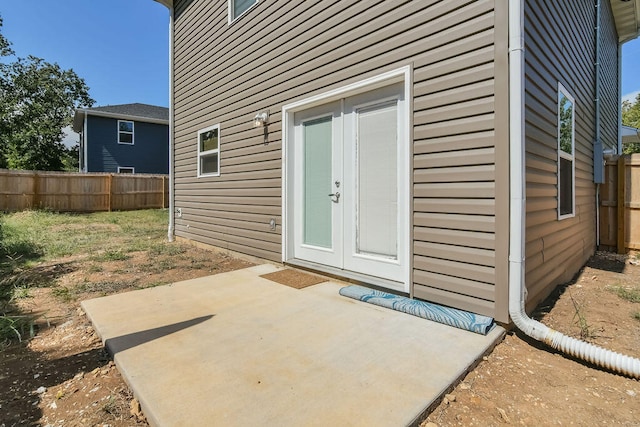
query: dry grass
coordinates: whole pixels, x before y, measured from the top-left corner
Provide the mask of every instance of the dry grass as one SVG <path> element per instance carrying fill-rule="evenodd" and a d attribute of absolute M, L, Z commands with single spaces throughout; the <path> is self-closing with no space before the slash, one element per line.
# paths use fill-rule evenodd
<path fill-rule="evenodd" d="M 73 301 L 81 292 L 113 293 L 136 284 L 117 280 L 80 283 L 77 287 L 59 286 L 58 278 L 80 268 L 72 262 L 58 262 L 51 264 L 46 263 L 63 257 L 82 256 L 89 264 L 88 271 L 99 272 L 103 270 L 102 263 L 128 260 L 133 252 L 148 252 L 148 259 L 159 259 L 161 263 L 154 263 L 153 270 L 159 273 L 172 265 L 161 257 L 183 253 L 184 249 L 166 243 L 166 227 L 168 216 L 167 210 L 141 210 L 137 211 L 84 214 L 69 214 L 46 211 L 28 211 L 0 215 L 0 296 L 0 343 L 34 335 L 34 315 L 23 315 L 15 306 L 16 299 L 28 297 L 29 289 L 47 287 L 52 289 L 54 295 L 64 301 Z"/>

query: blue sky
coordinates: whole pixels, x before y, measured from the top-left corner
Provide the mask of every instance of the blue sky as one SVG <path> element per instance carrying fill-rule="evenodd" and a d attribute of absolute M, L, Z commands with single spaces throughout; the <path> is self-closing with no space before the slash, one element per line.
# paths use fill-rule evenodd
<path fill-rule="evenodd" d="M 30 55 L 41 57 L 50 62 L 56 62 L 65 69 L 71 68 L 86 81 L 96 105 L 120 104 L 138 102 L 168 107 L 168 35 L 169 13 L 167 8 L 151 0 L 4 0 L 0 4 L 0 14 L 4 21 L 1 31 L 12 43 L 17 56 L 23 57 Z"/>
<path fill-rule="evenodd" d="M 138 102 L 168 107 L 168 31 L 169 13 L 165 7 L 153 0 L 3 0 L 0 10 L 4 25 L 1 31 L 12 43 L 17 56 L 34 55 L 59 64 L 64 68 L 73 68 L 89 85 L 91 95 L 98 106 Z M 636 39 L 623 45 L 622 98 L 634 98 L 640 91 L 640 40 Z"/>
<path fill-rule="evenodd" d="M 622 50 L 622 95 L 623 99 L 635 99 L 635 96 L 640 93 L 640 37 L 623 45 Z"/>

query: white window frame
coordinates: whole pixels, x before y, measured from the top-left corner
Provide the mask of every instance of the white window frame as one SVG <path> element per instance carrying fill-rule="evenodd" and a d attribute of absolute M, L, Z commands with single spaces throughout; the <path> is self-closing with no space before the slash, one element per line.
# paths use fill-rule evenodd
<path fill-rule="evenodd" d="M 199 130 L 197 134 L 197 177 L 205 177 L 220 176 L 220 161 L 221 137 L 220 124 L 215 124 L 215 125 Z M 218 133 L 218 148 L 201 152 L 200 149 L 200 135 L 206 132 L 213 131 L 211 130 L 217 129 Z M 201 159 L 212 154 L 217 154 L 217 173 L 202 173 L 201 168 Z"/>
<path fill-rule="evenodd" d="M 239 15 L 234 17 L 233 14 L 233 9 L 234 1 L 236 0 L 228 0 L 228 25 L 230 25 L 239 19 L 246 14 L 255 7 L 259 2 L 259 0 L 254 0 L 254 3 L 246 10 Z"/>
<path fill-rule="evenodd" d="M 135 139 L 135 122 L 131 120 L 118 120 L 117 123 L 118 140 L 118 144 L 127 145 L 134 145 Z M 132 127 L 132 131 L 131 132 L 125 131 L 121 131 L 120 128 L 120 123 L 122 122 L 131 123 Z M 123 142 L 119 139 L 121 134 L 130 134 L 132 139 L 130 143 L 128 142 Z"/>
<path fill-rule="evenodd" d="M 133 167 L 122 167 L 118 166 L 117 169 L 117 173 L 123 173 L 122 170 L 131 170 L 130 174 L 135 174 L 135 168 Z M 126 171 L 125 173 L 127 173 Z"/>
<path fill-rule="evenodd" d="M 558 153 L 557 164 L 557 211 L 559 220 L 575 217 L 576 213 L 575 204 L 576 182 L 575 181 L 575 140 L 576 128 L 575 130 L 576 104 L 575 99 L 563 85 L 559 81 L 557 96 L 557 149 Z M 560 96 L 561 94 L 569 100 L 573 104 L 572 119 L 572 136 L 571 134 L 572 151 L 570 154 L 563 151 L 560 146 L 560 134 L 561 130 L 560 121 Z M 562 198 L 561 189 L 561 159 L 571 161 L 572 205 L 571 213 L 565 214 L 561 214 L 561 202 Z"/>

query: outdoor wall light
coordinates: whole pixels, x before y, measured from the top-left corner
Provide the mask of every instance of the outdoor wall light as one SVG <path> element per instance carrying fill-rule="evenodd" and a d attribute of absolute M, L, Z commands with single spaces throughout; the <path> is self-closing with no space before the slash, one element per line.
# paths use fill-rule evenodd
<path fill-rule="evenodd" d="M 266 126 L 268 122 L 269 116 L 269 112 L 268 110 L 265 112 L 261 112 L 257 114 L 256 115 L 254 119 L 254 127 Z"/>

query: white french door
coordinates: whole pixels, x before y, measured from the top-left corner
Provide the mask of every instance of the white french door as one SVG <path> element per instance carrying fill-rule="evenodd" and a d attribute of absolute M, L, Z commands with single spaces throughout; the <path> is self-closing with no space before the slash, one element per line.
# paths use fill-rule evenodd
<path fill-rule="evenodd" d="M 293 188 L 289 214 L 293 216 L 293 258 L 336 269 L 384 279 L 397 283 L 392 288 L 406 290 L 407 255 L 404 249 L 408 243 L 408 197 L 405 190 L 408 180 L 406 161 L 408 140 L 405 112 L 404 85 L 397 83 L 382 88 L 351 96 L 329 103 L 295 112 L 293 116 L 293 134 L 288 142 L 288 153 L 294 157 L 287 176 Z"/>

